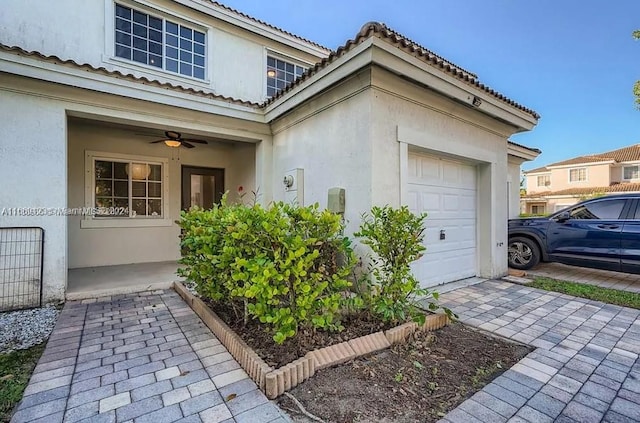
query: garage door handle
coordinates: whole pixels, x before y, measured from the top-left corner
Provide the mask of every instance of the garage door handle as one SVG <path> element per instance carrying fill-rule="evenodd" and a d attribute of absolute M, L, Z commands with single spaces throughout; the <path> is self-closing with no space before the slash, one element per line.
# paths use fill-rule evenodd
<path fill-rule="evenodd" d="M 613 225 L 602 224 L 597 226 L 599 227 L 597 228 L 606 229 L 615 229 L 619 228 L 619 225 L 611 224 Z"/>

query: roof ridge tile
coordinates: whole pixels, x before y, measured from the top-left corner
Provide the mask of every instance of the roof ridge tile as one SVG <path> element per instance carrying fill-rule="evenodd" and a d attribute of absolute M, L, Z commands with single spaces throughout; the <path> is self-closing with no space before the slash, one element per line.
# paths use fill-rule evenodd
<path fill-rule="evenodd" d="M 474 86 L 511 106 L 539 119 L 540 115 L 533 110 L 521 105 L 498 92 L 479 82 L 476 75 L 446 60 L 388 27 L 382 23 L 373 21 L 364 24 L 354 38 L 347 40 L 344 44 L 333 51 L 328 56 L 309 68 L 301 75 L 263 103 L 263 107 L 267 106 L 293 89 L 325 67 L 329 65 L 354 46 L 373 36 L 380 38 L 393 44 L 398 44 L 404 49 L 408 49 L 415 52 L 418 48 L 423 52 L 423 62 L 438 67 L 445 72 L 451 74 L 459 80 L 470 86 Z"/>

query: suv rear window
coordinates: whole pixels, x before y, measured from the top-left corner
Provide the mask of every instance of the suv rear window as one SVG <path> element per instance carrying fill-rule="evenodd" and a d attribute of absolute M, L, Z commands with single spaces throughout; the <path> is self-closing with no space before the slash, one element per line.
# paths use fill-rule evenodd
<path fill-rule="evenodd" d="M 604 220 L 619 219 L 626 200 L 622 199 L 616 200 L 605 200 L 584 204 L 571 210 L 570 213 L 572 219 L 599 219 Z"/>

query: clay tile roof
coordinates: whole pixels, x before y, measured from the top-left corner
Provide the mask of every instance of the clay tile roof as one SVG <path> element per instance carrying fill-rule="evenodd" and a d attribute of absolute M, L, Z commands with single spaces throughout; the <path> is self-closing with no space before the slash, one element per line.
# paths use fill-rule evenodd
<path fill-rule="evenodd" d="M 456 78 L 460 81 L 484 92 L 538 119 L 540 115 L 536 112 L 519 104 L 487 86 L 479 82 L 476 75 L 448 61 L 379 22 L 371 22 L 364 25 L 354 39 L 348 41 L 321 61 L 317 63 L 262 105 L 268 105 L 332 63 L 337 59 L 367 39 L 374 36 L 395 46 L 428 64 Z"/>
<path fill-rule="evenodd" d="M 524 173 L 533 173 L 549 167 L 559 166 L 574 165 L 590 163 L 594 163 L 612 161 L 617 162 L 640 161 L 640 144 L 633 145 L 610 151 L 596 154 L 580 156 L 558 162 L 553 163 L 542 168 L 527 171 Z"/>
<path fill-rule="evenodd" d="M 82 69 L 93 72 L 146 85 L 172 90 L 198 96 L 254 108 L 258 108 L 260 104 L 253 102 L 245 101 L 205 91 L 179 85 L 163 82 L 153 79 L 149 79 L 145 77 L 139 77 L 132 74 L 126 74 L 116 70 L 109 70 L 103 67 L 96 67 L 89 64 L 81 64 L 69 59 L 65 60 L 53 55 L 45 55 L 39 52 L 33 51 L 28 51 L 16 46 L 8 46 L 0 43 L 0 51 L 4 51 L 21 56 L 27 56 L 32 57 L 55 64 Z"/>
<path fill-rule="evenodd" d="M 598 187 L 570 188 L 557 191 L 536 193 L 523 196 L 523 198 L 528 198 L 545 197 L 561 195 L 588 195 L 596 193 L 613 193 L 636 192 L 640 192 L 640 183 L 620 183 L 604 187 Z"/>
<path fill-rule="evenodd" d="M 330 52 L 330 49 L 315 42 L 302 37 L 287 31 L 283 29 L 251 16 L 235 9 L 218 2 L 214 0 L 209 0 L 212 4 L 220 8 L 224 9 L 237 15 L 273 29 L 286 35 L 290 36 L 299 40 Z"/>
<path fill-rule="evenodd" d="M 518 147 L 526 149 L 536 153 L 541 153 L 541 151 L 540 149 L 528 147 L 524 145 L 516 143 L 510 140 L 508 140 L 508 144 Z"/>
<path fill-rule="evenodd" d="M 541 167 L 537 168 L 531 170 L 523 171 L 524 174 L 535 173 L 545 172 L 549 171 L 546 166 L 545 167 Z"/>

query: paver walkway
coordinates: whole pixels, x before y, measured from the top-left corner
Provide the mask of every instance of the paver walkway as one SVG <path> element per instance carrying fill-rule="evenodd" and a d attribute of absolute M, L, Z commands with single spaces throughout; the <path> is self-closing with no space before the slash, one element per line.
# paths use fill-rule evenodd
<path fill-rule="evenodd" d="M 555 422 L 640 422 L 640 310 L 605 304 L 501 281 L 488 281 L 456 290 L 440 295 L 441 302 L 456 312 L 462 322 L 538 348 L 447 415 L 441 422 L 529 422 L 534 423 Z"/>
<path fill-rule="evenodd" d="M 102 298 L 102 299 L 67 302 L 30 381 L 11 423 L 32 422 L 151 422 L 155 423 L 172 422 L 289 422 L 288 417 L 273 403 L 268 400 L 217 339 L 178 295 L 173 290 L 166 290 Z"/>
<path fill-rule="evenodd" d="M 566 265 L 559 263 L 541 263 L 525 273 L 529 276 L 543 276 L 561 280 L 576 282 L 594 285 L 602 287 L 628 291 L 631 292 L 640 293 L 640 274 L 632 274 L 580 267 Z"/>

